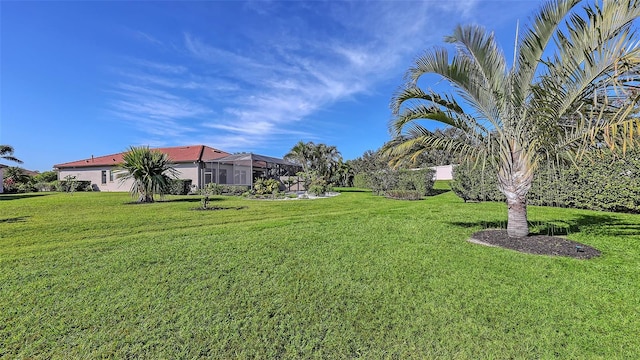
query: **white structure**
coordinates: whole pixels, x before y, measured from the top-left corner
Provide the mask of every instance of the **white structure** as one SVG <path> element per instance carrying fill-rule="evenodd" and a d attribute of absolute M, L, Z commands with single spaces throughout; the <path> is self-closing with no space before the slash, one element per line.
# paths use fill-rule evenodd
<path fill-rule="evenodd" d="M 188 179 L 192 180 L 192 185 L 200 189 L 209 183 L 251 186 L 256 178 L 263 177 L 279 178 L 283 176 L 293 176 L 300 170 L 300 166 L 281 159 L 249 153 L 232 154 L 203 145 L 196 145 L 154 149 L 168 155 L 169 159 L 174 163 L 173 167 L 178 171 L 178 179 Z M 70 175 L 77 180 L 90 181 L 94 189 L 100 191 L 129 191 L 133 183 L 133 179 L 123 182 L 118 179 L 118 174 L 122 172 L 117 166 L 123 161 L 124 152 L 116 154 L 91 158 L 62 164 L 54 165 L 54 168 L 58 170 L 58 179 L 63 180 Z"/>
<path fill-rule="evenodd" d="M 455 165 L 443 165 L 445 166 L 440 166 L 430 167 L 435 170 L 434 180 L 452 180 L 453 178 L 453 166 Z"/>
<path fill-rule="evenodd" d="M 97 157 L 92 156 L 87 159 L 54 165 L 54 167 L 58 172 L 58 180 L 64 180 L 69 176 L 73 176 L 77 180 L 90 181 L 94 189 L 101 191 L 129 191 L 133 183 L 133 180 L 122 182 L 117 176 L 119 172 L 117 165 L 122 163 L 125 152 L 121 153 Z M 178 179 L 192 179 L 192 184 L 200 188 L 205 184 L 205 170 L 212 160 L 228 156 L 231 154 L 203 145 L 172 147 L 155 149 L 168 155 L 178 173 Z"/>

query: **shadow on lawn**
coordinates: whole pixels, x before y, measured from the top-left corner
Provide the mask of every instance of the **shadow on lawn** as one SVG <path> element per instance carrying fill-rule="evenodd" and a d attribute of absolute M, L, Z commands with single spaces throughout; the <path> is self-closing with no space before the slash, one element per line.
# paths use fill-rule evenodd
<path fill-rule="evenodd" d="M 354 188 L 336 188 L 335 191 L 342 193 L 352 193 L 350 192 L 357 193 L 362 193 L 371 192 L 371 190 L 370 189 Z"/>
<path fill-rule="evenodd" d="M 49 193 L 31 193 L 27 194 L 0 194 L 0 201 L 7 200 L 14 200 L 31 198 L 52 195 Z"/>
<path fill-rule="evenodd" d="M 448 189 L 431 189 L 429 192 L 428 196 L 435 196 L 450 192 L 452 190 Z"/>
<path fill-rule="evenodd" d="M 167 199 L 158 201 L 159 202 L 190 202 L 188 203 L 197 202 L 201 202 L 202 198 L 201 196 L 196 196 L 198 197 L 190 198 L 189 198 Z M 208 202 L 215 202 L 226 201 L 227 199 L 223 197 L 210 197 Z"/>
<path fill-rule="evenodd" d="M 21 216 L 19 217 L 0 219 L 0 223 L 13 223 L 22 222 L 26 222 L 26 219 L 30 217 L 31 216 Z"/>
<path fill-rule="evenodd" d="M 151 203 L 147 203 L 135 201 L 126 202 L 125 205 L 140 205 L 162 203 L 186 202 L 189 203 L 197 203 L 201 202 L 201 197 L 195 197 L 193 198 L 185 198 L 157 200 Z M 223 197 L 214 197 L 209 199 L 209 202 L 219 202 L 228 200 Z"/>
<path fill-rule="evenodd" d="M 640 223 L 633 223 L 625 222 L 618 217 L 606 214 L 600 214 L 596 215 L 579 215 L 575 218 L 568 220 L 534 221 L 529 221 L 529 227 L 531 235 L 548 235 L 553 236 L 557 235 L 562 236 L 589 230 L 595 231 L 606 236 L 623 236 L 628 235 L 635 236 L 640 235 Z M 507 229 L 507 221 L 494 222 L 484 221 L 476 221 L 474 222 L 450 222 L 451 225 L 467 228 L 478 227 L 485 229 Z"/>

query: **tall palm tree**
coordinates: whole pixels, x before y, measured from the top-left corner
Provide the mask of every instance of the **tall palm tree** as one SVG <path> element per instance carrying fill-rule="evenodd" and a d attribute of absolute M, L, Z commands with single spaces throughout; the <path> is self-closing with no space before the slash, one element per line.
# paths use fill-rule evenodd
<path fill-rule="evenodd" d="M 23 162 L 17 158 L 13 156 L 14 150 L 15 149 L 11 146 L 7 145 L 0 145 L 0 158 L 3 159 L 19 163 Z"/>
<path fill-rule="evenodd" d="M 478 162 L 480 158 L 493 163 L 498 167 L 498 188 L 506 195 L 508 210 L 508 234 L 512 237 L 528 236 L 526 198 L 537 166 L 544 161 L 570 160 L 585 153 L 587 149 L 605 145 L 625 147 L 636 142 L 640 122 L 627 116 L 638 103 L 638 93 L 631 91 L 640 79 L 640 50 L 633 22 L 640 16 L 640 0 L 607 0 L 578 9 L 579 0 L 555 0 L 544 3 L 516 45 L 513 66 L 509 66 L 492 33 L 478 26 L 459 26 L 445 40 L 457 49 L 453 55 L 446 48 L 436 48 L 419 57 L 407 73 L 407 82 L 392 98 L 392 109 L 395 116 L 390 125 L 394 139 L 384 151 L 397 160 L 433 149 L 442 149 L 456 153 L 462 159 Z M 418 81 L 425 73 L 438 75 L 454 88 L 454 92 L 441 94 L 419 88 Z M 453 138 L 427 130 L 423 120 L 430 120 L 462 130 L 466 136 Z"/>
<path fill-rule="evenodd" d="M 134 180 L 130 191 L 133 196 L 138 196 L 138 202 L 154 202 L 154 194 L 165 195 L 169 190 L 170 180 L 177 177 L 178 172 L 173 168 L 173 164 L 167 155 L 158 151 L 152 150 L 145 146 L 140 147 L 130 147 L 129 151 L 123 155 L 123 162 L 118 167 L 125 172 L 118 174 L 118 178 L 123 182 L 130 179 Z"/>
<path fill-rule="evenodd" d="M 286 155 L 284 155 L 284 159 L 298 164 L 303 167 L 303 172 L 309 172 L 311 165 L 311 160 L 313 156 L 313 150 L 315 147 L 315 143 L 311 142 L 306 143 L 302 141 L 298 141 Z"/>
<path fill-rule="evenodd" d="M 323 143 L 316 145 L 312 152 L 312 168 L 316 170 L 321 177 L 324 177 L 327 182 L 329 182 L 335 172 L 337 172 L 337 168 L 342 159 L 341 155 L 336 146 L 330 146 Z"/>

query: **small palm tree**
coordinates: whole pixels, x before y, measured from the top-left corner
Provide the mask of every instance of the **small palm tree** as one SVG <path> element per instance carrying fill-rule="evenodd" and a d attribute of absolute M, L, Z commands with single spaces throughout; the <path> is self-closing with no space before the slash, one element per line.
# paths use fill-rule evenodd
<path fill-rule="evenodd" d="M 585 5 L 581 11 L 574 11 L 580 0 L 555 0 L 544 3 L 516 47 L 513 66 L 509 67 L 492 34 L 477 26 L 458 26 L 446 40 L 456 46 L 455 55 L 442 48 L 436 48 L 419 57 L 407 73 L 408 81 L 392 99 L 392 109 L 395 116 L 390 126 L 394 139 L 384 151 L 397 160 L 417 156 L 422 152 L 437 149 L 449 151 L 470 162 L 485 161 L 493 162 L 498 170 L 498 188 L 506 195 L 508 210 L 507 233 L 512 237 L 522 237 L 528 234 L 526 198 L 538 165 L 545 161 L 572 160 L 589 150 L 607 145 L 624 147 L 637 141 L 636 120 L 629 116 L 638 101 L 637 85 L 640 80 L 640 48 L 633 25 L 640 14 L 640 0 L 603 0 L 601 4 Z M 441 94 L 420 88 L 417 81 L 425 74 L 437 74 L 454 88 L 455 94 Z M 465 136 L 456 137 L 444 136 L 428 130 L 421 120 L 430 120 L 461 130 Z"/>
<path fill-rule="evenodd" d="M 11 146 L 7 145 L 0 145 L 0 158 L 18 163 L 22 163 L 22 161 L 17 158 L 13 156 L 14 150 L 15 149 Z"/>
<path fill-rule="evenodd" d="M 149 147 L 144 146 L 142 147 L 130 147 L 129 151 L 123 156 L 123 163 L 119 165 L 119 168 L 127 173 L 118 174 L 118 178 L 123 182 L 133 178 L 134 181 L 130 191 L 133 196 L 138 196 L 138 202 L 145 203 L 154 202 L 154 194 L 164 195 L 168 193 L 171 179 L 177 177 L 178 171 L 175 169 L 167 154 L 162 153 L 154 150 L 150 150 Z"/>

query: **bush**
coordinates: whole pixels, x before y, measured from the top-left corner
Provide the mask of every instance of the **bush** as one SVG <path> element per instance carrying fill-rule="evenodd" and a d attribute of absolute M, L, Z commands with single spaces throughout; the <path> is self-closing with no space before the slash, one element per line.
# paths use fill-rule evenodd
<path fill-rule="evenodd" d="M 419 169 L 417 170 L 400 170 L 398 176 L 398 189 L 408 191 L 417 191 L 422 196 L 427 196 L 433 187 L 435 170 L 431 169 Z"/>
<path fill-rule="evenodd" d="M 385 193 L 385 197 L 393 199 L 406 200 L 418 200 L 422 199 L 423 195 L 421 191 L 413 190 L 389 190 Z"/>
<path fill-rule="evenodd" d="M 312 180 L 310 186 L 309 184 L 308 192 L 317 196 L 321 196 L 328 192 L 332 190 L 332 189 L 331 185 L 327 183 L 327 182 L 324 178 L 320 177 L 319 177 Z"/>
<path fill-rule="evenodd" d="M 220 195 L 235 196 L 239 196 L 248 191 L 248 186 L 240 185 L 231 185 L 212 183 L 208 183 L 205 187 L 200 193 L 206 193 L 210 195 Z"/>
<path fill-rule="evenodd" d="M 56 186 L 58 183 L 57 179 L 56 181 L 44 182 L 37 182 L 33 185 L 36 190 L 36 191 L 45 192 L 56 191 Z"/>
<path fill-rule="evenodd" d="M 368 177 L 366 173 L 357 173 L 353 178 L 353 186 L 357 188 L 369 188 L 371 187 L 369 183 Z"/>
<path fill-rule="evenodd" d="M 384 169 L 368 173 L 364 178 L 368 180 L 372 190 L 375 195 L 387 195 L 389 191 L 399 190 L 408 191 L 415 191 L 420 194 L 420 197 L 428 195 L 433 187 L 434 182 L 433 178 L 434 174 L 434 170 L 430 169 L 424 169 L 412 170 L 404 169 L 400 170 Z"/>
<path fill-rule="evenodd" d="M 172 195 L 187 195 L 190 191 L 192 180 L 190 179 L 171 179 L 168 185 L 168 193 Z"/>
<path fill-rule="evenodd" d="M 254 183 L 254 187 L 253 187 L 255 195 L 260 195 L 275 194 L 279 192 L 280 182 L 274 179 L 270 179 L 258 178 Z"/>
<path fill-rule="evenodd" d="M 454 167 L 453 172 L 453 179 L 450 183 L 451 189 L 455 193 L 465 201 L 505 201 L 506 197 L 500 191 L 497 186 L 497 169 L 489 164 L 484 165 L 480 164 L 476 165 L 472 164 L 461 164 Z"/>
<path fill-rule="evenodd" d="M 384 170 L 379 170 L 368 173 L 368 178 L 370 187 L 375 195 L 384 195 L 387 190 L 396 189 L 399 181 L 398 171 L 390 169 L 382 169 Z"/>
<path fill-rule="evenodd" d="M 248 191 L 250 188 L 249 186 L 241 185 L 221 185 L 222 187 L 222 193 L 223 195 L 234 196 L 240 196 L 244 193 Z"/>
<path fill-rule="evenodd" d="M 88 191 L 94 191 L 92 186 L 91 181 L 85 180 L 79 180 L 71 179 L 69 180 L 61 180 L 56 183 L 54 183 L 56 187 L 56 191 L 63 192 Z"/>

